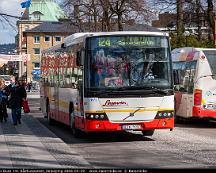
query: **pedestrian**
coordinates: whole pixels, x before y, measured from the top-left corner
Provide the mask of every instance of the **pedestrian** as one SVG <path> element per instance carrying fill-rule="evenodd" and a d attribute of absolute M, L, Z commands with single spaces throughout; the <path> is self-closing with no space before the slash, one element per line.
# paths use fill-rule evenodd
<path fill-rule="evenodd" d="M 27 95 L 26 92 L 25 88 L 21 84 L 18 80 L 19 79 L 14 77 L 16 76 L 11 76 L 11 83 L 7 88 L 7 92 L 9 93 L 8 106 L 11 109 L 12 115 L 13 124 L 16 125 L 17 125 L 17 121 L 20 125 L 21 123 L 21 116 L 22 100 L 25 100 Z"/>
<path fill-rule="evenodd" d="M 28 82 L 28 92 L 31 92 L 32 84 L 32 80 L 29 84 Z"/>
<path fill-rule="evenodd" d="M 4 79 L 0 78 L 0 122 L 3 122 L 3 119 L 6 123 L 7 121 L 7 116 L 8 118 L 7 109 L 7 98 L 8 98 L 6 93 L 5 88 L 6 87 Z"/>

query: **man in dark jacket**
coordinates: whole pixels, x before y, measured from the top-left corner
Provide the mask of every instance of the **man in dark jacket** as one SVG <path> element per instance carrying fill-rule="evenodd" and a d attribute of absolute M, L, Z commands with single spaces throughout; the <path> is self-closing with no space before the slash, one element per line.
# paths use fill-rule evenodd
<path fill-rule="evenodd" d="M 18 79 L 13 76 L 11 78 L 11 83 L 12 84 L 8 85 L 7 90 L 8 94 L 9 94 L 8 107 L 11 108 L 12 112 L 12 117 L 14 126 L 15 125 L 17 125 L 17 121 L 20 125 L 21 123 L 21 114 L 22 100 L 25 99 L 26 99 L 26 91 L 24 87 L 19 83 Z"/>

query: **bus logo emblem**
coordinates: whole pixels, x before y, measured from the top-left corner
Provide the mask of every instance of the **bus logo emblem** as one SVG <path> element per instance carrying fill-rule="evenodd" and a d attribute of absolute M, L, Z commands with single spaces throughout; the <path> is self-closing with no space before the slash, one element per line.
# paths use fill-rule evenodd
<path fill-rule="evenodd" d="M 119 106 L 128 105 L 126 102 L 122 101 L 115 101 L 107 100 L 104 105 L 101 106 Z"/>

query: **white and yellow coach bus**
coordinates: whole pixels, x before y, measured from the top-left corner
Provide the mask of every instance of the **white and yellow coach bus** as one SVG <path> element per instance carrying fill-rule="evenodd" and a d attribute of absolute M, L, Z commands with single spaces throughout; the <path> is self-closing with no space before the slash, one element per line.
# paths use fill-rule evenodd
<path fill-rule="evenodd" d="M 41 89 L 41 106 L 43 111 L 47 116 L 50 123 L 54 120 L 69 125 L 76 136 L 82 131 L 87 133 L 91 132 L 108 131 L 120 131 L 129 130 L 142 131 L 144 135 L 153 135 L 154 129 L 173 129 L 174 125 L 174 100 L 172 70 L 171 55 L 169 43 L 169 37 L 166 33 L 158 32 L 147 32 L 124 31 L 120 32 L 82 33 L 76 33 L 66 38 L 64 44 L 55 46 L 43 52 L 41 59 L 42 78 Z"/>

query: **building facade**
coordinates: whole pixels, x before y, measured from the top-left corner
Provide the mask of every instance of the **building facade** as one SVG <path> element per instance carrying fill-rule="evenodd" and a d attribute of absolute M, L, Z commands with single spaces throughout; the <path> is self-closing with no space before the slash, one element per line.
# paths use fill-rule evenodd
<path fill-rule="evenodd" d="M 201 30 L 203 35 L 207 35 L 209 31 L 208 23 L 205 19 L 205 14 L 201 13 L 200 16 L 200 18 L 198 19 L 196 15 L 192 13 L 184 13 L 183 18 L 183 22 L 185 27 L 184 30 L 193 35 L 194 34 L 198 34 L 198 24 L 197 20 L 199 20 L 199 23 Z M 161 31 L 170 32 L 176 32 L 177 22 L 177 15 L 176 13 L 172 13 L 167 12 L 159 14 L 158 19 L 159 20 L 153 20 L 152 22 L 152 26 L 157 28 L 161 30 Z"/>
<path fill-rule="evenodd" d="M 40 76 L 40 56 L 42 51 L 51 47 L 57 44 L 60 44 L 64 42 L 64 38 L 72 33 L 69 26 L 65 23 L 59 22 L 43 22 L 42 24 L 30 30 L 22 32 L 26 41 L 27 46 L 27 50 L 26 53 L 31 55 L 31 59 L 24 65 L 26 65 L 27 73 L 27 82 L 39 80 Z"/>
<path fill-rule="evenodd" d="M 27 77 L 27 74 L 30 74 L 28 67 L 33 67 L 35 63 L 37 67 L 39 65 L 38 64 L 33 62 L 39 61 L 39 57 L 40 56 L 36 55 L 38 58 L 36 61 L 33 51 L 29 50 L 32 49 L 32 45 L 30 44 L 34 44 L 34 35 L 27 34 L 24 32 L 30 31 L 34 28 L 38 27 L 39 26 L 45 22 L 58 22 L 60 18 L 61 19 L 65 19 L 66 17 L 63 11 L 59 6 L 54 0 L 32 0 L 29 8 L 25 10 L 23 14 L 21 19 L 17 21 L 18 35 L 17 33 L 16 40 L 16 49 L 18 54 L 30 54 L 30 59 L 34 59 L 33 61 L 31 60 L 27 62 L 19 62 L 18 66 L 18 70 L 19 72 L 18 76 L 28 81 L 34 80 L 31 75 Z M 40 48 L 41 49 L 44 45 L 42 41 L 40 39 L 40 41 L 42 45 L 41 46 L 39 42 L 35 48 Z M 42 37 L 39 33 L 41 32 L 39 30 L 37 33 L 33 33 L 31 34 L 36 34 L 36 36 L 40 35 Z M 48 46 L 52 45 L 53 44 L 46 43 L 44 44 Z M 65 34 L 60 34 L 61 38 Z M 32 37 L 33 42 L 31 42 L 31 38 L 29 37 Z M 37 49 L 35 50 L 38 51 Z"/>

